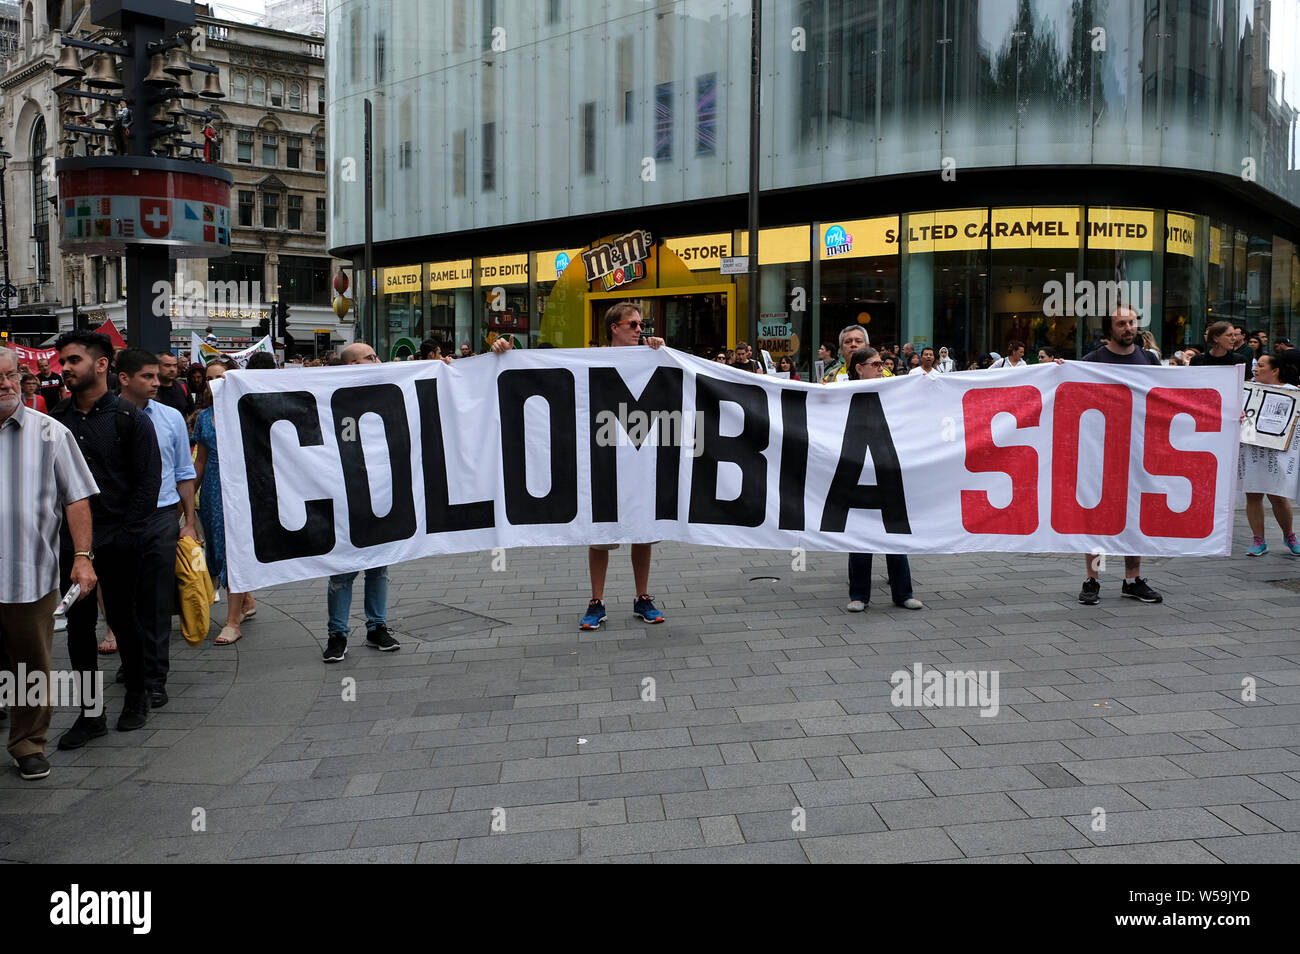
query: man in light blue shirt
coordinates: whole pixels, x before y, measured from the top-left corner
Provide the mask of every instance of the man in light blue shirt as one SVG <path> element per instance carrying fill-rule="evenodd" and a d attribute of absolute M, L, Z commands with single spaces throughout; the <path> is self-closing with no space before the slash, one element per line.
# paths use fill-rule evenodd
<path fill-rule="evenodd" d="M 183 419 L 178 411 L 153 399 L 159 387 L 158 360 L 152 353 L 139 349 L 126 349 L 116 360 L 121 397 L 139 407 L 151 420 L 158 440 L 162 470 L 159 494 L 142 560 L 140 592 L 136 600 L 138 625 L 144 635 L 145 681 L 151 709 L 167 705 L 166 680 L 169 669 L 169 652 L 175 584 L 175 566 L 178 536 L 196 537 L 195 500 L 196 474 L 191 455 L 188 433 Z M 184 529 L 179 528 L 178 505 L 184 517 Z"/>

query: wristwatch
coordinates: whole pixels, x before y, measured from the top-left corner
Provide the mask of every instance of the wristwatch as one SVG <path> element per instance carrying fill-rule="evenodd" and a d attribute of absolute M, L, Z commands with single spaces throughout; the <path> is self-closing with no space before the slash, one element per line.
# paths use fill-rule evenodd
<path fill-rule="evenodd" d="M 94 561 L 94 553 L 93 549 L 83 551 L 76 551 L 74 554 L 74 558 L 83 556 L 92 562 Z"/>

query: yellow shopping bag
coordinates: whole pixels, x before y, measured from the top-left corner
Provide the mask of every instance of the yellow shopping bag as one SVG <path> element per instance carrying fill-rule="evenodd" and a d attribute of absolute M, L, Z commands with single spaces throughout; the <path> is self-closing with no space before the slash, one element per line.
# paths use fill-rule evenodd
<path fill-rule="evenodd" d="M 208 633 L 210 624 L 210 607 L 215 601 L 215 594 L 206 563 L 202 546 L 190 537 L 182 536 L 178 539 L 175 571 L 177 582 L 177 600 L 183 635 L 187 642 L 195 646 L 203 642 Z"/>

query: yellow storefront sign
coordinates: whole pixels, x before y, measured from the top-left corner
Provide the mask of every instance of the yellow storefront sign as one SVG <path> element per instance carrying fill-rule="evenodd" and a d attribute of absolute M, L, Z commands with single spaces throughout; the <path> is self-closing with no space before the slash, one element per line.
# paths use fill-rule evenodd
<path fill-rule="evenodd" d="M 977 250 L 987 248 L 989 215 L 988 208 L 910 214 L 905 218 L 909 253 L 920 253 L 946 251 Z"/>
<path fill-rule="evenodd" d="M 731 257 L 731 234 L 726 232 L 664 239 L 663 244 L 671 251 L 675 253 L 690 270 L 719 270 L 721 257 Z M 764 239 L 760 238 L 760 248 L 764 243 Z"/>
<path fill-rule="evenodd" d="M 1196 232 L 1196 221 L 1193 216 L 1172 212 L 1167 212 L 1166 221 L 1166 252 L 1191 257 L 1195 256 Z"/>
<path fill-rule="evenodd" d="M 988 229 L 992 249 L 1055 248 L 1078 248 L 1082 231 L 1080 207 L 1010 207 L 993 209 Z"/>
<path fill-rule="evenodd" d="M 809 256 L 810 226 L 794 226 L 789 227 L 761 229 L 759 237 L 759 266 L 765 265 L 798 262 L 808 262 Z M 738 256 L 748 256 L 748 232 L 743 232 L 740 237 Z"/>
<path fill-rule="evenodd" d="M 472 259 L 467 259 L 436 262 L 427 264 L 428 278 L 427 287 L 431 290 L 442 289 L 465 288 L 472 287 Z"/>
<path fill-rule="evenodd" d="M 886 216 L 876 218 L 824 223 L 820 226 L 819 244 L 819 256 L 822 261 L 898 254 L 899 248 L 899 216 Z"/>
<path fill-rule="evenodd" d="M 1114 249 L 1150 251 L 1154 250 L 1154 211 L 1148 210 L 1101 207 L 1091 207 L 1088 211 L 1087 235 L 1089 248 L 1098 249 Z"/>
<path fill-rule="evenodd" d="M 526 252 L 517 254 L 480 259 L 480 283 L 485 284 L 528 283 L 528 256 Z"/>
<path fill-rule="evenodd" d="M 1209 257 L 1209 263 L 1216 265 L 1221 265 L 1222 230 L 1214 226 L 1210 226 Z"/>
<path fill-rule="evenodd" d="M 421 274 L 422 270 L 419 265 L 384 268 L 381 273 L 382 286 L 383 294 L 388 295 L 421 291 Z"/>
<path fill-rule="evenodd" d="M 569 264 L 578 258 L 583 249 L 558 249 L 549 251 L 537 253 L 538 259 L 537 282 L 555 282 Z"/>

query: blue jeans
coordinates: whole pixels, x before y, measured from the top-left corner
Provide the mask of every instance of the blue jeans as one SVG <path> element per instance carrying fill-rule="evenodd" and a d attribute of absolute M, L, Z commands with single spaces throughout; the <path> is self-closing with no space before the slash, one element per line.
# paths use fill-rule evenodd
<path fill-rule="evenodd" d="M 848 560 L 850 591 L 850 599 L 869 603 L 871 591 L 871 572 L 873 555 L 868 553 L 850 553 Z M 886 555 L 887 572 L 893 601 L 895 605 L 901 605 L 913 596 L 909 562 L 905 555 Z"/>
<path fill-rule="evenodd" d="M 353 584 L 357 571 L 330 576 L 327 595 L 328 633 L 346 635 L 350 632 L 349 617 L 351 608 Z M 387 622 L 388 567 L 365 569 L 364 596 L 364 607 L 367 631 Z"/>

